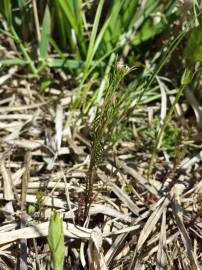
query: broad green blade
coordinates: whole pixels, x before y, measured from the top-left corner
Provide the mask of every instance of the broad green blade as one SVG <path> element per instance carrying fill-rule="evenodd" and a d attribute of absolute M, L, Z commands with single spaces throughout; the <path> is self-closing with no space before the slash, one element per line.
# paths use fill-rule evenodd
<path fill-rule="evenodd" d="M 64 239 L 63 223 L 61 218 L 60 217 L 59 213 L 55 212 L 54 212 L 51 217 L 48 230 L 48 242 L 52 257 L 53 269 L 56 270 L 62 270 L 63 268 L 65 252 Z"/>
<path fill-rule="evenodd" d="M 46 6 L 43 20 L 42 27 L 41 38 L 39 50 L 40 56 L 43 60 L 44 59 L 47 57 L 48 53 L 49 39 L 51 32 L 51 18 L 49 8 L 47 4 Z"/>

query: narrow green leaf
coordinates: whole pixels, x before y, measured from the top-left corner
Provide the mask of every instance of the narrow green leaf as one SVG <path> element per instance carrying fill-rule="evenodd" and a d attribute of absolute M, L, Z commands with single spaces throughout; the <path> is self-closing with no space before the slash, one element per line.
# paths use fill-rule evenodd
<path fill-rule="evenodd" d="M 122 14 L 120 17 L 120 11 L 124 1 L 120 0 L 115 0 L 117 1 L 113 1 L 113 3 L 109 12 L 110 22 L 109 21 L 109 26 L 107 30 L 105 33 L 103 40 L 104 42 L 103 47 L 107 49 L 104 49 L 105 52 L 111 50 L 116 42 L 118 38 L 122 32 Z M 102 53 L 103 55 L 103 52 Z"/>
<path fill-rule="evenodd" d="M 118 6 L 116 4 L 116 8 L 113 9 L 110 15 L 106 21 L 105 22 L 101 30 L 100 31 L 95 43 L 93 54 L 93 58 L 102 40 L 104 41 L 104 45 L 107 46 L 107 44 L 111 43 L 112 46 L 112 40 L 114 40 L 112 33 L 113 32 L 115 32 L 115 25 L 113 25 L 115 19 L 116 22 L 116 19 L 120 11 L 121 5 L 120 3 Z M 106 41 L 105 38 L 105 37 L 108 32 L 110 32 L 110 39 Z M 121 33 L 119 31 L 118 35 Z M 111 45 L 110 49 L 110 51 L 112 47 Z M 110 29 L 109 30 L 109 31 L 106 30 Z M 120 31 L 121 29 L 118 30 Z"/>
<path fill-rule="evenodd" d="M 43 59 L 45 59 L 48 53 L 49 39 L 49 38 L 51 31 L 51 18 L 49 8 L 47 4 L 46 7 L 45 11 L 42 25 L 41 40 L 39 49 L 40 57 Z"/>
<path fill-rule="evenodd" d="M 69 0 L 72 6 L 72 8 L 77 24 L 79 28 L 79 32 L 82 33 L 82 8 L 81 4 L 82 6 L 82 1 L 80 0 Z"/>
<path fill-rule="evenodd" d="M 11 0 L 2 0 L 4 1 L 0 1 L 0 6 L 2 14 L 3 14 L 7 21 L 10 26 L 12 23 L 12 4 Z"/>
<path fill-rule="evenodd" d="M 22 59 L 18 58 L 14 58 L 12 59 L 4 59 L 0 60 L 0 67 L 2 66 L 6 66 L 21 65 L 26 65 L 28 62 Z"/>
<path fill-rule="evenodd" d="M 83 63 L 84 62 L 80 61 L 73 59 L 68 59 L 70 60 L 66 59 L 65 60 L 62 58 L 47 58 L 47 64 L 49 67 L 58 68 L 63 68 L 76 69 L 80 68 L 83 64 Z"/>
<path fill-rule="evenodd" d="M 78 0 L 73 0 L 78 3 L 75 3 L 69 0 L 68 1 L 64 0 L 55 0 L 55 4 L 56 2 L 60 7 L 63 12 L 64 16 L 69 24 L 71 25 L 72 29 L 70 28 L 68 32 L 72 37 L 68 37 L 68 38 L 71 43 L 71 39 L 74 43 L 74 47 L 78 50 L 78 46 L 79 47 L 84 55 L 86 54 L 86 51 L 85 40 L 82 33 L 82 21 L 81 4 L 82 2 Z M 79 10 L 79 14 L 77 14 L 74 12 L 78 12 Z M 77 55 L 81 53 L 79 52 L 77 52 Z M 74 33 L 75 35 L 72 34 Z M 80 54 L 79 57 L 80 59 Z"/>
<path fill-rule="evenodd" d="M 36 75 L 38 71 L 35 66 L 35 63 L 34 62 L 27 51 L 27 50 L 22 41 L 19 37 L 15 29 L 11 26 L 10 28 L 11 34 L 14 38 L 13 38 L 18 45 L 27 63 L 30 67 L 34 75 Z"/>
<path fill-rule="evenodd" d="M 138 0 L 125 0 L 122 7 L 123 13 L 123 21 L 124 27 L 128 27 L 128 25 L 134 16 L 135 13 L 137 8 L 138 2 Z"/>
<path fill-rule="evenodd" d="M 88 69 L 91 64 L 92 58 L 93 60 L 94 52 L 94 46 L 97 34 L 97 32 L 101 15 L 102 10 L 104 2 L 104 0 L 100 0 L 97 9 L 94 22 L 93 25 L 92 33 L 91 34 L 89 46 L 87 54 L 86 63 L 86 70 L 88 70 Z"/>
<path fill-rule="evenodd" d="M 71 7 L 71 5 L 69 1 L 59 0 L 57 0 L 59 3 L 65 15 L 69 21 L 77 36 L 78 34 L 79 36 L 79 28 L 74 16 L 73 11 Z"/>

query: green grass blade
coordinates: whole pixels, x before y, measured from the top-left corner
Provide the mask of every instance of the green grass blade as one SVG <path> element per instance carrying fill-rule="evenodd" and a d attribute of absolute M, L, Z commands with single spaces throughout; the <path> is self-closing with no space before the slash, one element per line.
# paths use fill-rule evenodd
<path fill-rule="evenodd" d="M 77 11 L 80 10 L 79 14 L 81 14 L 81 1 L 77 0 L 73 0 L 78 2 L 77 3 L 77 4 L 71 1 L 61 0 L 56 0 L 56 4 L 59 4 L 67 20 L 70 24 L 72 28 L 71 30 L 70 28 L 69 34 L 71 35 L 71 39 L 70 37 L 69 40 L 73 40 L 75 44 L 73 45 L 76 47 L 82 48 L 81 49 L 82 53 L 85 55 L 86 52 L 85 41 L 83 37 L 81 24 L 82 20 L 82 18 L 80 15 L 78 21 L 78 14 L 75 14 L 74 10 L 76 4 L 76 8 Z M 73 33 L 73 31 L 75 33 L 75 37 Z M 77 40 L 74 39 L 76 38 Z"/>
<path fill-rule="evenodd" d="M 82 34 L 82 7 L 81 9 L 82 1 L 80 0 L 69 0 L 69 1 L 72 6 L 72 8 L 74 15 L 75 16 L 79 31 L 80 34 Z"/>
<path fill-rule="evenodd" d="M 103 93 L 106 87 L 106 85 L 108 81 L 108 77 L 111 70 L 111 69 L 116 57 L 115 53 L 112 53 L 109 59 L 109 61 L 107 67 L 106 67 L 104 75 L 102 80 L 98 89 L 92 97 L 89 102 L 83 109 L 83 113 L 86 114 L 92 105 L 93 103 L 98 104 L 100 104 L 101 99 L 103 95 Z"/>
<path fill-rule="evenodd" d="M 55 10 L 56 18 L 56 25 L 58 36 L 59 36 L 58 45 L 59 46 L 64 50 L 68 47 L 67 27 L 67 23 L 66 18 L 64 15 L 60 5 L 58 1 L 56 1 L 58 0 L 54 1 Z"/>
<path fill-rule="evenodd" d="M 40 57 L 43 59 L 45 59 L 47 56 L 48 55 L 49 39 L 51 32 L 51 18 L 49 8 L 47 4 L 46 6 L 43 21 L 42 25 L 41 38 L 39 49 Z"/>
<path fill-rule="evenodd" d="M 9 66 L 18 65 L 22 66 L 27 64 L 27 61 L 24 60 L 19 58 L 16 58 L 12 59 L 6 59 L 0 60 L 0 67 L 3 66 Z"/>
<path fill-rule="evenodd" d="M 140 94 L 137 102 L 135 106 L 140 103 L 141 100 L 144 95 L 145 92 L 147 92 L 157 75 L 161 70 L 165 64 L 166 62 L 169 58 L 180 43 L 185 35 L 186 35 L 187 31 L 187 29 L 183 30 L 185 31 L 180 32 L 176 38 L 172 41 L 171 42 L 168 47 L 165 53 L 163 53 L 162 58 L 161 56 L 160 62 L 156 67 L 154 71 L 148 80 L 146 80 L 146 84 L 147 85 L 143 84 L 143 90 L 141 94 Z"/>
<path fill-rule="evenodd" d="M 103 39 L 102 54 L 107 51 L 111 50 L 113 47 L 113 46 L 122 32 L 122 24 L 121 19 L 122 21 L 122 16 L 120 16 L 120 12 L 123 2 L 122 0 L 118 0 L 116 1 L 112 1 L 111 9 L 109 13 L 110 20 L 108 29 L 106 31 Z"/>
<path fill-rule="evenodd" d="M 127 0 L 125 1 L 124 2 L 122 7 L 123 13 L 123 18 L 122 16 L 123 23 L 125 27 L 128 27 L 130 22 L 132 19 L 136 11 L 137 6 L 138 2 L 138 0 Z"/>
<path fill-rule="evenodd" d="M 49 41 L 51 45 L 55 50 L 60 58 L 62 58 L 65 63 L 66 59 L 65 55 L 64 55 L 62 50 L 58 47 L 58 44 L 54 41 L 56 40 L 54 40 L 50 37 Z"/>
<path fill-rule="evenodd" d="M 49 67 L 56 68 L 67 68 L 71 70 L 73 69 L 77 69 L 81 67 L 83 64 L 84 66 L 84 62 L 74 59 L 69 60 L 67 59 L 64 60 L 63 58 L 59 59 L 55 58 L 47 58 L 47 64 Z"/>
<path fill-rule="evenodd" d="M 1 12 L 7 21 L 9 26 L 10 25 L 12 24 L 12 14 L 11 9 L 12 11 L 12 5 L 11 0 L 2 0 L 4 1 L 0 1 L 0 8 Z"/>
<path fill-rule="evenodd" d="M 79 28 L 74 16 L 71 6 L 69 1 L 61 0 L 57 0 L 57 1 L 60 5 L 63 11 L 70 23 L 76 34 L 79 35 Z"/>
<path fill-rule="evenodd" d="M 25 59 L 29 65 L 31 69 L 33 74 L 36 75 L 38 72 L 37 68 L 35 66 L 34 62 L 29 55 L 26 48 L 25 47 L 22 42 L 14 28 L 12 26 L 10 27 L 11 33 L 14 37 L 14 39 L 18 45 Z"/>
<path fill-rule="evenodd" d="M 97 9 L 94 22 L 93 24 L 93 28 L 91 34 L 89 46 L 86 59 L 86 70 L 88 70 L 90 66 L 93 59 L 94 53 L 95 53 L 94 48 L 96 38 L 98 29 L 99 23 L 101 17 L 102 7 L 103 9 L 104 0 L 100 0 Z"/>

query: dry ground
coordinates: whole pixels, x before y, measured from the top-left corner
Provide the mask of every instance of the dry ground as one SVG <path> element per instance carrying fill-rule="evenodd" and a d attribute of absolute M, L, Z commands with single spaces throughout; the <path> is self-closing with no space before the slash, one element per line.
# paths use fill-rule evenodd
<path fill-rule="evenodd" d="M 93 116 L 91 111 L 88 116 L 81 118 L 79 113 L 71 111 L 72 92 L 58 87 L 50 89 L 44 93 L 40 93 L 38 81 L 24 77 L 16 69 L 3 73 L 0 79 L 1 86 L 0 93 L 0 147 L 1 151 L 0 198 L 0 252 L 1 262 L 0 269 L 15 269 L 16 265 L 22 265 L 22 259 L 27 260 L 28 269 L 47 269 L 50 262 L 50 254 L 47 242 L 48 228 L 48 221 L 53 210 L 60 212 L 64 222 L 64 227 L 66 252 L 64 269 L 132 269 L 199 269 L 202 264 L 202 183 L 201 179 L 202 169 L 200 162 L 202 155 L 200 151 L 201 145 L 200 133 L 195 129 L 191 118 L 181 119 L 179 123 L 182 134 L 182 138 L 176 147 L 181 154 L 171 159 L 166 151 L 160 151 L 153 172 L 148 181 L 147 174 L 148 163 L 151 156 L 151 141 L 143 131 L 150 128 L 148 115 L 151 109 L 158 110 L 160 105 L 156 103 L 146 108 L 140 107 L 138 120 L 134 118 L 128 120 L 132 128 L 131 141 L 123 141 L 115 146 L 113 151 L 108 156 L 97 170 L 93 201 L 88 219 L 83 225 L 81 216 L 84 202 L 86 172 L 89 165 L 90 141 L 90 120 Z M 191 136 L 187 136 L 187 128 L 191 126 L 190 130 Z M 191 147 L 192 151 L 185 151 Z M 24 244 L 26 250 L 22 252 Z M 184 106 L 179 106 L 182 111 Z"/>

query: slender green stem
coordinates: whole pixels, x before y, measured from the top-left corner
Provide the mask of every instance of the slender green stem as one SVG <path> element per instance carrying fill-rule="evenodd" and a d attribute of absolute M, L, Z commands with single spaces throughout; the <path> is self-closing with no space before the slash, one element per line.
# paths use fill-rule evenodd
<path fill-rule="evenodd" d="M 170 110 L 167 115 L 164 121 L 164 123 L 159 133 L 154 146 L 151 159 L 150 160 L 148 171 L 148 179 L 150 176 L 152 171 L 153 165 L 155 161 L 158 149 L 160 147 L 160 143 L 162 139 L 165 129 L 170 121 L 172 117 L 173 113 L 175 109 L 175 107 L 179 100 L 185 88 L 185 85 L 181 85 L 173 103 Z"/>
<path fill-rule="evenodd" d="M 15 39 L 15 40 L 18 44 L 22 52 L 22 53 L 24 56 L 31 69 L 34 75 L 35 73 L 35 76 L 38 72 L 38 71 L 35 66 L 34 63 L 30 57 L 22 43 L 15 30 L 11 25 L 11 32 Z"/>

